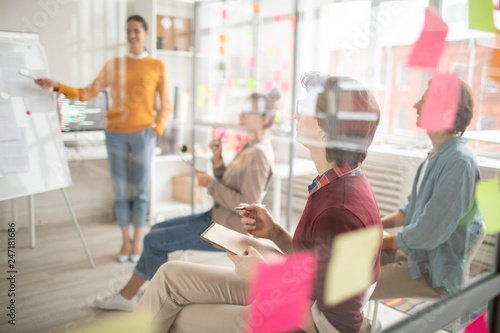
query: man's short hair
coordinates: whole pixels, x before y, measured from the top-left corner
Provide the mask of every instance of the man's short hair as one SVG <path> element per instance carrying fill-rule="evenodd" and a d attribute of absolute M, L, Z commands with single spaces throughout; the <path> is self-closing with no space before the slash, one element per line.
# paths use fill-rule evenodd
<path fill-rule="evenodd" d="M 373 95 L 359 82 L 349 77 L 336 77 L 317 72 L 305 73 L 301 78 L 302 85 L 306 88 L 319 85 L 323 87 L 323 92 L 319 93 L 316 104 L 316 117 L 320 126 L 326 134 L 325 138 L 327 142 L 326 153 L 326 159 L 339 165 L 349 164 L 353 167 L 363 162 L 366 157 L 368 149 L 372 141 L 379 122 L 380 114 L 379 107 Z"/>

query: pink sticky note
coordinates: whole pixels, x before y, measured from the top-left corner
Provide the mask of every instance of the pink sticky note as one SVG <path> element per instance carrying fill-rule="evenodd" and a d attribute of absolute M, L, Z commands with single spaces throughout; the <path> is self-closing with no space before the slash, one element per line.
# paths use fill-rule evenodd
<path fill-rule="evenodd" d="M 227 88 L 231 88 L 233 85 L 233 80 L 231 78 L 227 78 L 226 81 L 226 86 Z"/>
<path fill-rule="evenodd" d="M 286 92 L 290 89 L 289 88 L 290 85 L 288 80 L 285 80 L 281 82 L 281 88 L 282 92 Z"/>
<path fill-rule="evenodd" d="M 276 34 L 274 32 L 270 32 L 266 34 L 266 45 L 274 45 L 276 42 Z"/>
<path fill-rule="evenodd" d="M 276 22 L 280 22 L 281 20 L 281 15 L 279 14 L 273 16 L 273 21 Z"/>
<path fill-rule="evenodd" d="M 269 92 L 272 90 L 273 85 L 272 81 L 265 81 L 264 84 L 264 92 L 268 93 Z"/>
<path fill-rule="evenodd" d="M 215 131 L 217 138 L 221 138 L 222 140 L 222 138 L 225 134 L 225 128 L 216 127 Z"/>
<path fill-rule="evenodd" d="M 421 108 L 418 126 L 427 130 L 430 132 L 445 131 L 449 131 L 453 128 L 456 117 L 460 95 L 460 85 L 457 73 L 447 74 L 439 73 L 430 82 L 429 87 L 425 95 Z"/>
<path fill-rule="evenodd" d="M 291 63 L 290 59 L 283 59 L 282 66 L 282 70 L 287 70 L 291 68 Z"/>
<path fill-rule="evenodd" d="M 253 68 L 255 65 L 255 57 L 253 56 L 240 56 L 240 63 L 242 67 L 251 68 Z"/>
<path fill-rule="evenodd" d="M 290 255 L 285 261 L 272 264 L 264 262 L 256 265 L 254 278 L 250 285 L 249 298 L 251 305 L 247 320 L 248 326 L 247 333 L 265 332 L 269 333 L 288 332 L 297 330 L 307 317 L 311 305 L 310 300 L 313 290 L 316 262 L 315 256 L 309 251 Z"/>
<path fill-rule="evenodd" d="M 468 325 L 465 328 L 464 333 L 489 333 L 489 329 L 487 325 L 487 323 L 485 319 L 485 315 L 484 313 L 481 315 Z"/>
<path fill-rule="evenodd" d="M 414 45 L 408 61 L 408 66 L 428 68 L 436 68 L 445 44 L 445 40 L 448 32 L 448 27 L 445 23 L 434 10 L 427 8 L 425 12 L 425 21 L 423 29 L 419 38 Z"/>
<path fill-rule="evenodd" d="M 279 81 L 281 76 L 281 72 L 278 70 L 277 70 L 273 72 L 273 80 L 275 81 Z"/>
<path fill-rule="evenodd" d="M 222 19 L 225 20 L 227 16 L 227 13 L 225 9 L 223 9 L 222 12 Z"/>

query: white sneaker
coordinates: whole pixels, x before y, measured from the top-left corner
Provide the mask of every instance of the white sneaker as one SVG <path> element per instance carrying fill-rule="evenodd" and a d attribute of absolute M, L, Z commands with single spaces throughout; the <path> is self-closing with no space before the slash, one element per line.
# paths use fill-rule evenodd
<path fill-rule="evenodd" d="M 118 292 L 115 293 L 107 296 L 99 296 L 95 298 L 93 303 L 96 308 L 107 310 L 132 311 L 134 310 L 138 302 L 137 296 L 135 296 L 129 300 L 126 299 Z"/>

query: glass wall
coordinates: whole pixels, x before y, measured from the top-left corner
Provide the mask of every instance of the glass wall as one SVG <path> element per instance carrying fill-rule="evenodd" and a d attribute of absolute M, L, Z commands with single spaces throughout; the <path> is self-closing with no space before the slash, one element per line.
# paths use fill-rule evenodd
<path fill-rule="evenodd" d="M 280 92 L 281 98 L 272 133 L 277 162 L 287 168 L 282 176 L 285 193 L 280 199 L 279 214 L 292 209 L 296 212 L 286 216 L 289 229 L 293 230 L 304 203 L 298 199 L 307 197 L 306 182 L 313 179 L 315 170 L 298 164 L 299 159 L 309 159 L 308 153 L 298 144 L 293 143 L 295 132 L 294 114 L 295 101 L 304 97 L 306 93 L 299 80 L 301 74 L 311 71 L 319 71 L 338 76 L 350 76 L 361 82 L 372 91 L 380 107 L 381 117 L 377 134 L 367 159 L 367 177 L 374 188 L 377 197 L 383 190 L 392 191 L 388 184 L 394 178 L 392 169 L 379 169 L 378 173 L 387 174 L 382 185 L 369 173 L 374 171 L 371 156 L 379 156 L 382 151 L 391 157 L 394 170 L 413 163 L 414 172 L 405 174 L 407 185 L 398 196 L 399 203 L 406 203 L 416 169 L 431 147 L 428 135 L 417 127 L 417 113 L 414 106 L 421 98 L 436 73 L 457 73 L 460 79 L 471 87 L 474 99 L 473 118 L 464 136 L 469 138 L 468 146 L 478 157 L 482 180 L 500 179 L 500 93 L 497 82 L 488 77 L 491 53 L 495 43 L 495 34 L 468 29 L 468 2 L 460 0 L 445 0 L 441 3 L 440 14 L 449 29 L 444 49 L 436 70 L 426 70 L 408 66 L 409 55 L 422 30 L 425 10 L 430 5 L 428 0 L 381 1 L 336 1 L 318 0 L 296 1 L 276 0 L 262 1 L 242 0 L 238 1 L 209 1 L 196 4 L 196 53 L 194 113 L 194 145 L 204 143 L 215 137 L 222 137 L 226 148 L 234 154 L 247 140 L 237 126 L 238 115 L 245 99 L 252 91 L 267 93 L 276 88 Z M 463 227 L 473 230 L 454 251 L 463 255 L 460 273 L 464 276 L 462 288 L 472 281 L 482 280 L 494 271 L 497 241 L 494 235 L 486 235 L 483 241 L 473 242 L 479 229 L 470 225 Z M 398 321 L 419 312 L 432 304 L 432 300 L 415 297 L 396 297 L 382 300 L 379 306 L 384 329 Z M 484 303 L 472 312 L 473 318 L 488 309 Z M 463 328 L 467 321 L 465 317 L 455 323 L 458 328 Z M 391 204 L 386 211 L 396 211 L 400 204 Z M 389 233 L 396 234 L 402 229 L 391 229 Z M 452 331 L 454 326 L 450 324 L 443 330 Z M 471 256 L 473 243 L 477 245 Z M 442 227 L 436 224 L 436 233 Z M 297 194 L 299 186 L 304 191 Z"/>

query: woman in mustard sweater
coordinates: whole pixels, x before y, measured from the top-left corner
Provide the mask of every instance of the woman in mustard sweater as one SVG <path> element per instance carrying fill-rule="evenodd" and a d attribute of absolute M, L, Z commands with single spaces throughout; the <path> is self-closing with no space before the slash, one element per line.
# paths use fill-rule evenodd
<path fill-rule="evenodd" d="M 142 230 L 145 223 L 148 208 L 149 192 L 150 167 L 157 136 L 161 135 L 172 114 L 172 109 L 165 66 L 162 61 L 151 58 L 143 46 L 148 33 L 147 24 L 141 16 L 135 15 L 127 18 L 127 38 L 130 48 L 127 56 L 114 58 L 108 61 L 93 82 L 84 88 L 73 88 L 49 78 L 42 78 L 34 81 L 44 89 L 53 89 L 71 99 L 84 101 L 89 100 L 108 87 L 113 101 L 107 115 L 106 144 L 113 189 L 116 218 L 122 231 L 123 242 L 118 257 L 119 262 L 131 261 L 137 262 L 142 251 Z M 133 206 L 130 210 L 129 197 L 129 181 L 131 177 L 133 185 Z M 131 247 L 128 227 L 131 221 L 134 226 L 134 237 Z M 161 103 L 155 114 L 155 92 L 159 93 Z M 129 169 L 130 159 L 132 163 Z"/>

